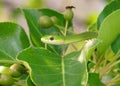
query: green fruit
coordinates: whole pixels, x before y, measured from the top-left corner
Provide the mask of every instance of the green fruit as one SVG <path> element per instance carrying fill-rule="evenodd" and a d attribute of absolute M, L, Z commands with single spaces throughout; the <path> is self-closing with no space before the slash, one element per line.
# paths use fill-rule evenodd
<path fill-rule="evenodd" d="M 51 19 L 54 24 L 58 24 L 58 18 L 56 16 L 52 16 Z"/>
<path fill-rule="evenodd" d="M 25 69 L 25 67 L 23 65 L 19 64 L 15 64 L 11 65 L 9 70 L 12 77 L 19 77 L 26 72 Z"/>
<path fill-rule="evenodd" d="M 0 74 L 9 74 L 9 67 L 4 66 L 0 66 Z"/>
<path fill-rule="evenodd" d="M 50 17 L 46 16 L 43 16 L 39 18 L 39 25 L 43 28 L 50 28 L 53 24 L 53 23 Z"/>
<path fill-rule="evenodd" d="M 72 7 L 67 7 L 69 8 L 66 8 L 65 12 L 63 14 L 65 20 L 70 21 L 72 20 L 74 15 L 72 9 Z"/>
<path fill-rule="evenodd" d="M 0 74 L 0 86 L 11 86 L 14 82 L 14 80 L 10 75 L 6 74 Z"/>

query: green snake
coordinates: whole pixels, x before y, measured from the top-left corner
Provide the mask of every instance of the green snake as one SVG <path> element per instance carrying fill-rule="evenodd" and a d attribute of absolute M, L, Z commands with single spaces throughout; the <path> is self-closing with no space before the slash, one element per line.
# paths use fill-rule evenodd
<path fill-rule="evenodd" d="M 47 35 L 42 37 L 41 40 L 43 43 L 49 44 L 60 45 L 72 43 L 76 42 L 90 39 L 95 38 L 96 38 L 98 34 L 95 32 L 84 32 L 79 34 L 73 35 L 64 36 L 52 35 Z"/>

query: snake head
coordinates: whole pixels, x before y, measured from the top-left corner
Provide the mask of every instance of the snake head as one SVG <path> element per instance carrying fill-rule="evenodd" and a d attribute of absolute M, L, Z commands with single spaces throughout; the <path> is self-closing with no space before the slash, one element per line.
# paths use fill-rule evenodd
<path fill-rule="evenodd" d="M 42 42 L 47 44 L 51 44 L 58 45 L 63 44 L 64 40 L 63 41 L 63 37 L 55 35 L 54 36 L 52 35 L 45 35 L 47 36 L 43 36 L 41 39 Z"/>

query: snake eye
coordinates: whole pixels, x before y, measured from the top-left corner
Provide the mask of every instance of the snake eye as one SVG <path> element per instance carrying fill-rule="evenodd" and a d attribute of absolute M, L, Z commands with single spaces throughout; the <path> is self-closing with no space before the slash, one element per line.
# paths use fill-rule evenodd
<path fill-rule="evenodd" d="M 54 39 L 53 35 L 52 37 L 51 35 L 50 40 L 53 41 Z"/>

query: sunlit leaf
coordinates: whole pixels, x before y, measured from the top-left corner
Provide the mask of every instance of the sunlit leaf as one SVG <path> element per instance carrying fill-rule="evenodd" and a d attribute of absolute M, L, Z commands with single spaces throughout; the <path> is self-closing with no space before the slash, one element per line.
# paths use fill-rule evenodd
<path fill-rule="evenodd" d="M 4 23 L 0 23 L 0 58 L 1 62 L 3 60 L 15 60 L 15 58 L 18 52 L 19 52 L 23 49 L 29 47 L 29 45 L 30 45 L 26 34 L 21 26 L 14 23 L 6 22 L 2 22 Z"/>
<path fill-rule="evenodd" d="M 97 51 L 99 56 L 101 56 L 104 52 L 105 54 L 106 49 L 108 49 L 108 47 L 113 43 L 111 42 L 115 42 L 114 41 L 120 33 L 120 23 L 119 25 L 120 19 L 120 10 L 118 10 L 112 13 L 108 16 L 107 17 L 102 23 L 99 31 L 98 38 L 99 39 L 102 41 L 99 45 L 97 49 L 99 50 Z"/>
<path fill-rule="evenodd" d="M 97 21 L 97 29 L 100 29 L 100 27 L 105 18 L 111 14 L 113 12 L 119 9 L 120 9 L 120 0 L 114 0 L 106 6 L 105 7 L 101 13 L 100 14 Z"/>
<path fill-rule="evenodd" d="M 97 29 L 100 29 L 101 25 L 103 22 L 106 21 L 106 19 L 111 13 L 115 12 L 116 10 L 120 9 L 120 0 L 113 0 L 111 3 L 106 6 L 105 6 L 104 10 L 101 12 L 101 14 L 99 15 L 99 17 L 98 17 L 98 21 L 97 21 Z M 120 48 L 120 44 L 119 41 L 120 41 L 120 39 L 119 40 L 120 36 L 119 37 L 117 37 L 117 39 L 111 39 L 111 40 L 114 40 L 111 46 L 114 53 L 117 53 Z M 111 24 L 113 21 L 108 23 L 108 25 L 111 25 Z M 109 28 L 110 30 L 113 29 L 115 31 L 115 29 L 114 29 L 115 27 L 114 28 Z M 118 21 L 114 21 L 114 22 L 118 22 Z M 111 33 L 111 36 L 112 36 L 112 33 Z M 108 39 L 112 37 L 110 37 Z M 118 20 L 119 20 L 119 17 Z M 106 47 L 106 44 L 105 44 Z M 104 35 L 106 37 L 106 36 Z M 116 31 L 117 32 L 117 31 Z M 101 35 L 101 34 L 100 35 Z M 107 38 L 106 38 L 107 39 Z M 107 40 L 106 41 L 107 41 Z M 110 43 L 111 44 L 111 43 Z M 119 43 L 119 44 L 118 43 Z"/>

